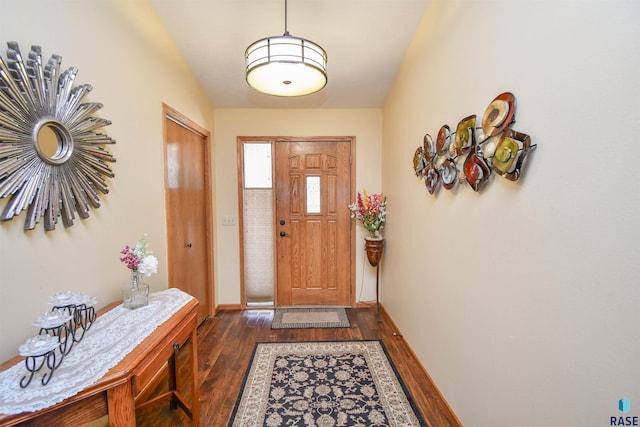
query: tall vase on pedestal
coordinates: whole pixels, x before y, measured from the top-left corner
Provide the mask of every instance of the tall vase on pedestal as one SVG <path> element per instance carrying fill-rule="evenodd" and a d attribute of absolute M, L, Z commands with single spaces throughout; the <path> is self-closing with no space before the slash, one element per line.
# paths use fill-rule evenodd
<path fill-rule="evenodd" d="M 384 246 L 384 239 L 381 237 L 365 237 L 365 249 L 367 256 L 370 265 L 376 268 L 376 302 L 378 314 L 378 320 L 381 320 L 380 310 L 379 287 L 379 276 L 380 262 L 382 257 Z"/>
<path fill-rule="evenodd" d="M 377 267 L 380 261 L 383 254 L 384 244 L 384 239 L 381 237 L 365 237 L 365 249 L 367 256 L 367 258 L 371 266 Z"/>
<path fill-rule="evenodd" d="M 386 222 L 386 206 L 387 200 L 383 193 L 368 195 L 365 189 L 364 194 L 358 193 L 356 202 L 350 205 L 351 218 L 359 220 L 368 232 L 370 237 L 365 237 L 365 248 L 368 260 L 371 266 L 376 267 L 376 303 L 378 310 L 378 317 L 380 321 L 379 279 L 380 262 L 382 257 L 384 246 L 384 240 L 382 236 L 382 231 Z"/>

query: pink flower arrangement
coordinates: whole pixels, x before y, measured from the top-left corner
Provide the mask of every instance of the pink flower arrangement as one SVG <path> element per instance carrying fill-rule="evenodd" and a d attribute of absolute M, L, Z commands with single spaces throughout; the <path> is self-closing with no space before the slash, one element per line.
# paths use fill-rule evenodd
<path fill-rule="evenodd" d="M 357 196 L 357 201 L 349 206 L 351 213 L 351 218 L 360 220 L 365 228 L 369 233 L 371 238 L 381 238 L 386 219 L 386 208 L 387 198 L 382 194 L 375 194 L 369 195 L 364 189 L 364 196 L 359 192 Z"/>
<path fill-rule="evenodd" d="M 148 248 L 148 243 L 147 236 L 145 233 L 134 247 L 127 246 L 120 252 L 124 256 L 119 259 L 126 264 L 129 269 L 137 271 L 146 277 L 157 272 L 158 263 L 157 259 Z"/>

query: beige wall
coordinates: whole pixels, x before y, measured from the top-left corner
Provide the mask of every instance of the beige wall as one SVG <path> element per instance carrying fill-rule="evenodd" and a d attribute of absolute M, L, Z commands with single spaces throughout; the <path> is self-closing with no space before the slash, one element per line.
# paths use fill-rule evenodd
<path fill-rule="evenodd" d="M 217 109 L 215 119 L 215 134 L 216 180 L 217 184 L 215 197 L 217 209 L 216 232 L 217 288 L 216 304 L 240 304 L 239 230 L 237 226 L 222 226 L 222 216 L 233 216 L 238 219 L 238 196 L 237 183 L 238 165 L 236 136 L 356 136 L 356 185 L 361 192 L 363 187 L 370 191 L 380 191 L 381 185 L 380 167 L 381 163 L 381 111 L 377 109 L 331 110 L 272 110 L 250 109 Z M 369 301 L 375 298 L 375 271 L 364 264 L 363 228 L 358 226 L 356 244 L 356 296 L 359 301 Z"/>
<path fill-rule="evenodd" d="M 72 227 L 65 229 L 60 222 L 54 231 L 45 233 L 41 223 L 31 232 L 23 232 L 24 214 L 0 225 L 0 336 L 4 337 L 0 351 L 0 361 L 17 354 L 17 346 L 38 331 L 32 324 L 41 313 L 50 309 L 46 302 L 51 293 L 67 290 L 80 290 L 98 298 L 99 307 L 120 298 L 120 288 L 128 279 L 128 269 L 118 260 L 124 244 L 134 244 L 143 233 L 148 233 L 151 247 L 160 260 L 159 273 L 146 280 L 154 291 L 167 288 L 166 246 L 161 104 L 165 102 L 212 131 L 213 110 L 148 2 L 114 1 L 51 0 L 46 2 L 25 0 L 17 2 L 3 1 L 3 22 L 0 28 L 0 41 L 18 41 L 24 57 L 32 44 L 41 45 L 46 62 L 53 53 L 62 55 L 62 68 L 78 67 L 77 84 L 90 83 L 93 88 L 86 100 L 105 104 L 97 115 L 113 122 L 104 131 L 118 142 L 108 148 L 118 161 L 112 165 L 116 178 L 109 180 L 110 193 L 101 199 L 102 206 L 86 220 L 77 219 Z M 7 203 L 3 198 L 0 202 L 0 211 Z"/>
<path fill-rule="evenodd" d="M 631 1 L 487 1 L 431 0 L 383 112 L 383 189 L 389 196 L 387 242 L 383 273 L 383 303 L 465 426 L 605 426 L 617 414 L 617 400 L 625 396 L 633 402 L 640 402 L 640 285 L 640 230 L 638 223 L 640 204 L 637 165 L 640 46 L 640 5 Z M 502 91 L 514 91 L 518 102 L 515 129 L 529 134 L 539 147 L 530 157 L 521 180 L 514 183 L 496 176 L 483 192 L 475 194 L 469 186 L 431 196 L 408 166 L 425 132 L 435 136 L 443 123 L 453 127 L 468 114 L 482 115 L 489 102 Z M 633 403 L 631 415 L 640 415 Z"/>

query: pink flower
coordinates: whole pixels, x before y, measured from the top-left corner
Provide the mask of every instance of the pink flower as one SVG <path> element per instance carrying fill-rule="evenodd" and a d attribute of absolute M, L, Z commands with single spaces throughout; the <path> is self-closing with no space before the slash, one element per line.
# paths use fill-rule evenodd
<path fill-rule="evenodd" d="M 140 259 L 135 253 L 135 249 L 127 245 L 120 253 L 126 256 L 120 258 L 120 260 L 126 264 L 128 268 L 133 270 L 137 269 L 139 262 L 140 264 Z"/>

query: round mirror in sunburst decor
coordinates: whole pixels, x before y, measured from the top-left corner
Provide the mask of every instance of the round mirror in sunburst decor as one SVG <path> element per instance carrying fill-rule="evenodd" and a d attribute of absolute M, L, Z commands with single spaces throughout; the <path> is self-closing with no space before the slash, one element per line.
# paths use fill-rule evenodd
<path fill-rule="evenodd" d="M 0 56 L 0 198 L 9 198 L 0 216 L 2 221 L 8 221 L 26 210 L 25 230 L 32 230 L 43 218 L 45 231 L 53 230 L 60 217 L 65 227 L 71 226 L 77 214 L 82 219 L 89 217 L 90 207 L 97 208 L 101 205 L 99 193 L 108 194 L 106 178 L 115 177 L 108 163 L 115 162 L 114 158 L 102 145 L 116 143 L 113 139 L 98 131 L 112 122 L 93 116 L 104 105 L 96 102 L 82 102 L 92 86 L 88 84 L 73 86 L 78 70 L 73 66 L 61 72 L 61 57 L 54 54 L 44 65 L 40 46 L 32 46 L 25 61 L 16 42 L 9 42 L 5 59 Z"/>

